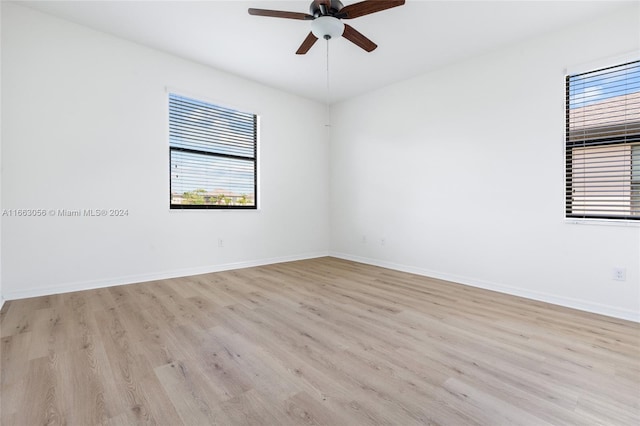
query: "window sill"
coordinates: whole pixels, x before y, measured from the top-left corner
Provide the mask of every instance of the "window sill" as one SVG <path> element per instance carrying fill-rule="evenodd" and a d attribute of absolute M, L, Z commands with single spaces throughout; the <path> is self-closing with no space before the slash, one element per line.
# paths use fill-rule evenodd
<path fill-rule="evenodd" d="M 607 219 L 591 219 L 587 218 L 583 219 L 579 218 L 565 218 L 564 220 L 564 224 L 586 225 L 614 226 L 625 227 L 633 227 L 635 228 L 640 227 L 640 221 L 627 220 Z"/>

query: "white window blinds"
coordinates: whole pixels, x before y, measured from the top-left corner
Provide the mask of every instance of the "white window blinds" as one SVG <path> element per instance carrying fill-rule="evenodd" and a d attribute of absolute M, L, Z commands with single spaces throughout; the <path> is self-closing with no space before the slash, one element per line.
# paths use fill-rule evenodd
<path fill-rule="evenodd" d="M 170 208 L 207 208 L 232 209 L 257 208 L 257 118 L 255 114 L 242 112 L 170 93 L 169 99 L 170 185 Z"/>
<path fill-rule="evenodd" d="M 640 60 L 619 65 L 566 77 L 566 143 L 565 147 L 566 171 L 566 216 L 573 218 L 588 218 L 640 220 Z"/>

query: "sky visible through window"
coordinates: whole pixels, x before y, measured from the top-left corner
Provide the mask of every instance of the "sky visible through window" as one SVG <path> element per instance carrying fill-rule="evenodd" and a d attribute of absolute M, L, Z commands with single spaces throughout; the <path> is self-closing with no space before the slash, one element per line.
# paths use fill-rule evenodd
<path fill-rule="evenodd" d="M 636 92 L 640 92 L 640 62 L 636 61 L 628 64 L 624 67 L 620 69 L 606 69 L 594 72 L 570 76 L 570 82 L 571 88 L 569 96 L 569 101 L 570 109 L 578 108 L 595 104 L 604 100 Z"/>

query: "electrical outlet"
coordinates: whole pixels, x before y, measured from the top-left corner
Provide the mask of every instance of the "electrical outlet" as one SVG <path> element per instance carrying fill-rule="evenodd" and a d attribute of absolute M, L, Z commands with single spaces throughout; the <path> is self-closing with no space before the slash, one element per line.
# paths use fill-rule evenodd
<path fill-rule="evenodd" d="M 385 238 L 381 238 L 380 242 L 382 246 L 385 246 L 386 244 L 386 240 Z"/>
<path fill-rule="evenodd" d="M 224 247 L 224 243 L 223 239 L 218 239 L 218 247 L 220 248 Z"/>
<path fill-rule="evenodd" d="M 364 234 L 361 238 L 361 243 L 365 244 L 367 243 L 367 239 L 365 235 Z"/>
<path fill-rule="evenodd" d="M 612 279 L 618 281 L 626 281 L 626 268 L 620 267 L 614 267 L 612 271 Z"/>

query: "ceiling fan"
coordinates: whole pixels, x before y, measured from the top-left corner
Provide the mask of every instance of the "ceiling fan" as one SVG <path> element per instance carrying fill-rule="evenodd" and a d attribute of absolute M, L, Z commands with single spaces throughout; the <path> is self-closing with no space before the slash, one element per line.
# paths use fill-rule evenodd
<path fill-rule="evenodd" d="M 247 12 L 251 15 L 312 21 L 311 26 L 311 31 L 296 52 L 296 54 L 306 54 L 319 38 L 329 39 L 340 35 L 368 52 L 375 50 L 377 45 L 348 24 L 343 24 L 342 19 L 351 19 L 403 5 L 405 0 L 368 0 L 345 6 L 338 0 L 312 0 L 309 14 L 305 13 L 249 8 Z"/>

